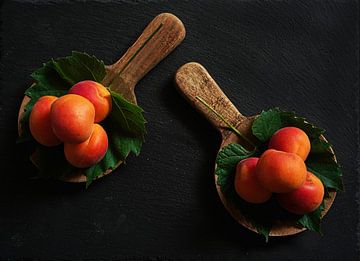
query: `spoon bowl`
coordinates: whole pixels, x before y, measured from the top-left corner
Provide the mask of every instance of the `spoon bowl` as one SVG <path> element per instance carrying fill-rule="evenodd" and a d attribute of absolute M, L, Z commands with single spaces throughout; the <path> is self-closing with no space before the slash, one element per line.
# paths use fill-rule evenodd
<path fill-rule="evenodd" d="M 228 98 L 203 66 L 199 63 L 191 62 L 180 67 L 177 71 L 175 77 L 176 84 L 180 92 L 190 104 L 208 119 L 221 135 L 222 139 L 220 146 L 219 151 L 230 143 L 238 143 L 248 149 L 252 149 L 246 139 L 252 141 L 256 140 L 251 131 L 252 124 L 257 115 L 247 117 L 241 114 Z M 221 188 L 217 183 L 217 175 L 214 176 L 217 192 L 223 204 L 227 210 L 238 223 L 252 231 L 257 232 L 255 227 L 245 218 L 240 209 L 236 207 L 234 203 L 227 199 L 221 190 Z M 270 232 L 270 236 L 286 236 L 296 234 L 307 229 L 296 224 L 296 222 L 278 220 L 272 227 Z M 220 114 L 232 125 L 245 136 L 245 139 L 240 137 L 230 130 L 226 124 L 217 116 L 208 109 L 198 98 L 199 96 L 216 111 Z M 329 197 L 325 198 L 325 207 L 322 213 L 322 217 L 328 212 L 336 196 L 336 191 L 329 191 Z M 333 150 L 331 149 L 332 154 L 335 156 Z M 325 140 L 325 137 L 320 137 Z"/>
<path fill-rule="evenodd" d="M 122 94 L 124 98 L 133 103 L 137 104 L 136 98 L 134 90 L 137 83 L 154 67 L 181 43 L 185 36 L 185 29 L 181 20 L 174 15 L 169 13 L 162 13 L 157 16 L 150 22 L 136 41 L 118 61 L 111 65 L 106 65 L 106 74 L 102 82 L 105 87 L 111 85 L 112 90 Z M 61 180 L 75 183 L 86 182 L 86 177 L 81 170 L 69 175 L 64 175 Z M 26 104 L 30 101 L 30 97 L 25 96 L 22 101 L 19 111 L 18 118 L 18 133 L 20 137 L 22 132 L 20 121 L 24 116 Z M 37 167 L 37 154 L 36 152 L 31 155 L 31 160 Z M 108 169 L 101 175 L 96 178 L 99 178 L 111 173 L 114 169 Z M 119 161 L 116 166 L 117 168 L 123 161 Z"/>

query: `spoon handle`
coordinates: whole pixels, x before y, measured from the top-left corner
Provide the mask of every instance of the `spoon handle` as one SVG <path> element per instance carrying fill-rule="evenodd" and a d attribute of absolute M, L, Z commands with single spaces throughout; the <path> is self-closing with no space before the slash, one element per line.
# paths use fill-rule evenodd
<path fill-rule="evenodd" d="M 236 127 L 241 126 L 241 122 L 247 121 L 247 117 L 243 116 L 231 102 L 207 71 L 200 63 L 190 62 L 180 67 L 177 71 L 175 76 L 175 80 L 179 90 L 188 101 L 213 124 L 214 127 L 218 129 L 223 136 L 223 138 L 228 131 L 228 127 L 224 121 L 201 102 L 203 100 L 229 123 Z"/>
<path fill-rule="evenodd" d="M 112 65 L 107 66 L 107 74 L 102 82 L 106 86 L 111 86 L 112 90 L 122 93 L 124 97 L 132 99 L 134 97 L 134 87 L 145 75 L 174 49 L 181 43 L 185 36 L 185 29 L 180 19 L 174 15 L 169 13 L 162 13 L 154 18 L 148 25 L 136 41 L 119 60 Z"/>

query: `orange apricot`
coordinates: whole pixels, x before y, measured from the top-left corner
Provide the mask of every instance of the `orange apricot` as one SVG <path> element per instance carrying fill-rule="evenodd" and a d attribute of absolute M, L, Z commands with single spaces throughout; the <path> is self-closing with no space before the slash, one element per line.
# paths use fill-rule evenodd
<path fill-rule="evenodd" d="M 306 133 L 302 130 L 298 128 L 294 127 L 286 127 L 281 129 L 274 133 L 270 140 L 268 148 L 282 151 L 290 153 L 294 153 L 298 155 L 305 161 L 310 151 L 311 146 L 310 141 Z"/>
<path fill-rule="evenodd" d="M 71 87 L 68 94 L 75 94 L 80 95 L 86 98 L 94 105 L 95 109 L 95 121 L 96 123 L 100 122 L 105 119 L 108 114 L 110 113 L 112 105 L 111 95 L 107 88 L 106 88 L 101 84 L 94 81 L 86 80 L 78 83 Z"/>
<path fill-rule="evenodd" d="M 267 149 L 261 156 L 256 167 L 256 175 L 257 179 L 262 186 L 272 192 L 279 193 L 285 193 L 289 192 L 298 188 L 305 182 L 307 170 L 304 161 L 297 154 L 274 150 L 275 149 Z"/>
<path fill-rule="evenodd" d="M 94 107 L 90 101 L 83 97 L 79 95 L 72 94 L 68 94 L 59 98 L 52 104 L 50 116 L 51 118 L 51 125 L 54 132 L 57 137 L 64 142 L 69 143 L 80 143 L 88 139 L 93 131 L 93 127 L 95 115 L 95 111 Z"/>
<path fill-rule="evenodd" d="M 85 141 L 81 143 L 76 144 L 70 143 L 64 143 L 64 150 L 65 156 L 68 162 L 72 165 L 79 168 L 84 168 L 89 167 L 99 162 L 103 158 L 107 151 L 108 147 L 108 138 L 105 130 L 98 124 L 94 124 L 92 133 L 90 137 Z"/>
<path fill-rule="evenodd" d="M 312 212 L 318 208 L 322 202 L 324 195 L 324 187 L 320 179 L 310 172 L 307 172 L 306 180 L 302 186 L 295 190 L 288 193 L 278 194 L 277 199 L 280 205 L 287 210 L 292 213 L 296 214 L 301 215 Z"/>
<path fill-rule="evenodd" d="M 29 125 L 30 131 L 35 140 L 41 144 L 45 146 L 52 146 L 59 145 L 61 142 L 56 136 L 53 131 L 51 126 L 50 113 L 52 104 L 59 98 L 52 96 L 41 96 L 38 100 L 34 105 L 30 114 L 29 121 Z"/>
<path fill-rule="evenodd" d="M 259 159 L 260 158 L 252 157 L 243 160 L 238 163 L 236 168 L 235 183 L 235 189 L 238 195 L 244 200 L 250 203 L 263 203 L 267 201 L 271 197 L 272 193 L 260 185 L 256 177 L 256 165 Z"/>

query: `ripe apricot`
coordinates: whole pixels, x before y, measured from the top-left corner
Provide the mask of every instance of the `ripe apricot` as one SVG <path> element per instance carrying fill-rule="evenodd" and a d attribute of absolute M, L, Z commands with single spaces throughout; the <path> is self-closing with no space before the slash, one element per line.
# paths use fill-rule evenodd
<path fill-rule="evenodd" d="M 111 110 L 112 104 L 111 95 L 109 91 L 101 84 L 90 80 L 86 80 L 78 83 L 71 87 L 68 93 L 80 95 L 86 98 L 94 105 L 95 109 L 95 122 L 97 123 L 102 121 L 108 115 Z"/>
<path fill-rule="evenodd" d="M 57 137 L 64 142 L 69 143 L 80 143 L 88 139 L 92 132 L 94 121 L 95 115 L 95 111 L 94 107 L 90 101 L 83 97 L 79 95 L 72 94 L 68 94 L 59 98 L 52 104 L 50 116 L 51 118 L 51 125 L 54 132 Z"/>
<path fill-rule="evenodd" d="M 272 149 L 267 149 L 261 156 L 257 164 L 256 169 L 256 176 L 260 184 L 265 188 L 272 192 L 279 193 L 286 193 L 296 189 L 300 187 L 305 181 L 307 172 L 305 163 L 297 154 L 280 151 Z"/>
<path fill-rule="evenodd" d="M 80 168 L 84 168 L 89 167 L 99 162 L 103 158 L 106 153 L 108 146 L 108 138 L 106 133 L 104 129 L 98 124 L 94 124 L 92 133 L 90 137 L 85 141 L 81 143 L 76 144 L 70 143 L 64 143 L 64 150 L 65 156 L 69 163 L 76 167 Z"/>
<path fill-rule="evenodd" d="M 277 199 L 280 205 L 287 210 L 292 213 L 296 214 L 301 215 L 312 212 L 317 209 L 320 205 L 323 199 L 324 195 L 324 187 L 320 179 L 310 172 L 307 172 L 306 180 L 302 186 L 295 190 L 288 193 L 280 194 L 277 195 Z"/>
<path fill-rule="evenodd" d="M 29 125 L 30 131 L 35 140 L 41 144 L 45 146 L 53 146 L 58 145 L 62 142 L 56 137 L 51 127 L 50 115 L 51 107 L 54 101 L 56 101 L 58 98 L 54 96 L 41 96 L 38 100 L 33 107 L 31 113 L 30 112 Z"/>
<path fill-rule="evenodd" d="M 268 148 L 296 154 L 298 155 L 305 161 L 310 151 L 310 141 L 306 133 L 302 130 L 298 128 L 294 127 L 286 127 L 281 129 L 274 133 L 270 140 Z"/>
<path fill-rule="evenodd" d="M 256 165 L 259 159 L 260 158 L 253 157 L 242 160 L 238 163 L 236 168 L 235 185 L 235 189 L 238 195 L 243 199 L 248 202 L 253 203 L 263 203 L 267 201 L 271 197 L 272 193 L 260 185 L 256 177 Z"/>

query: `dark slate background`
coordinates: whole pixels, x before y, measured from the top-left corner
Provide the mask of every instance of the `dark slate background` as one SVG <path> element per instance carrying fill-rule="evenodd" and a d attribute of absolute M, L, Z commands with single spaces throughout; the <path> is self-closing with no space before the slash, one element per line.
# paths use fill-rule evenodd
<path fill-rule="evenodd" d="M 359 207 L 356 194 L 359 190 L 358 165 L 359 96 L 358 81 L 358 4 L 354 1 L 171 1 L 123 1 L 35 1 L 5 1 L 1 7 L 1 79 L 0 136 L 1 140 L 0 223 L 0 259 L 14 258 L 67 259 L 179 260 L 233 260 L 241 258 L 252 260 L 274 259 L 279 260 L 355 260 L 359 253 L 359 238 L 356 234 L 359 220 Z M 150 20 L 160 12 L 172 12 L 182 20 L 187 30 L 187 35 L 183 43 L 138 84 L 135 92 L 148 120 L 146 142 L 139 157 L 130 156 L 127 165 L 122 166 L 111 175 L 97 182 L 86 191 L 84 186 L 53 181 L 28 179 L 27 176 L 35 171 L 15 142 L 17 135 L 17 113 L 24 91 L 31 83 L 30 73 L 50 58 L 69 55 L 72 50 L 85 51 L 102 59 L 109 64 L 119 58 L 136 39 Z M 236 106 L 246 115 L 253 115 L 264 109 L 277 106 L 297 112 L 328 131 L 326 136 L 333 144 L 343 169 L 346 192 L 338 194 L 334 206 L 323 221 L 323 236 L 308 231 L 296 236 L 272 239 L 266 244 L 263 238 L 239 226 L 224 209 L 216 193 L 213 178 L 213 166 L 220 140 L 218 133 L 177 93 L 173 83 L 174 73 L 179 66 L 190 61 L 198 61 L 206 67 Z"/>

